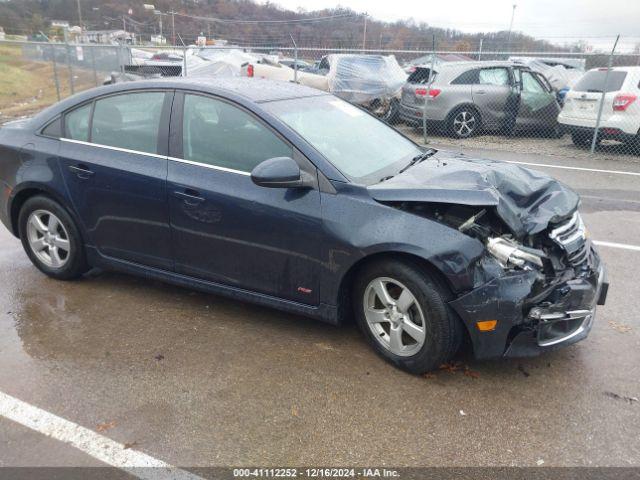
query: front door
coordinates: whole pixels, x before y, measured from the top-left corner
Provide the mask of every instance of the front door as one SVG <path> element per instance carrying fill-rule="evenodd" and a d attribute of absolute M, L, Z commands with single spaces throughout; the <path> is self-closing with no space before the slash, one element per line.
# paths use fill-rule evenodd
<path fill-rule="evenodd" d="M 313 305 L 318 303 L 319 246 L 322 239 L 322 224 L 320 214 L 320 197 L 318 189 L 260 188 L 251 181 L 250 172 L 256 165 L 269 158 L 286 156 L 296 158 L 302 168 L 313 173 L 313 166 L 295 152 L 292 146 L 252 114 L 236 105 L 214 97 L 177 93 L 174 105 L 171 129 L 171 147 L 168 174 L 168 190 L 176 272 L 239 288 Z"/>
<path fill-rule="evenodd" d="M 527 128 L 537 128 L 550 130 L 555 127 L 560 108 L 557 102 L 556 97 L 551 87 L 541 75 L 535 72 L 527 71 L 521 71 L 521 85 L 520 104 L 517 122 L 518 127 Z"/>
<path fill-rule="evenodd" d="M 172 258 L 166 189 L 167 164 L 166 151 L 166 135 L 161 134 L 162 124 L 167 123 L 173 93 L 155 91 L 149 92 L 120 94 L 102 98 L 73 110 L 65 115 L 65 132 L 60 151 L 60 165 L 69 195 L 86 233 L 88 245 L 97 249 L 100 254 L 141 264 L 166 269 L 172 269 Z"/>

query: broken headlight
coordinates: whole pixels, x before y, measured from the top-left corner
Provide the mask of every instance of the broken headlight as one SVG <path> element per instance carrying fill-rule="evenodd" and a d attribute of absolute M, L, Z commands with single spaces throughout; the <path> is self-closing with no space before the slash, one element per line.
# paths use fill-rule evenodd
<path fill-rule="evenodd" d="M 499 261 L 503 267 L 518 267 L 523 268 L 530 264 L 542 267 L 543 263 L 542 259 L 545 255 L 542 251 L 525 247 L 510 240 L 502 237 L 491 237 L 487 239 L 486 247 L 488 252 Z"/>

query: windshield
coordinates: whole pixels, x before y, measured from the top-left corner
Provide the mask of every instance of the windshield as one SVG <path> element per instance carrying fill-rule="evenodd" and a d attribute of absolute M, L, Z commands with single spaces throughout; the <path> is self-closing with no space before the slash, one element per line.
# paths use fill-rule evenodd
<path fill-rule="evenodd" d="M 586 73 L 581 78 L 574 86 L 573 90 L 577 92 L 602 92 L 605 85 L 605 79 L 607 76 L 607 70 L 594 70 Z M 610 92 L 617 91 L 621 89 L 627 74 L 623 71 L 610 71 L 609 74 L 605 91 Z"/>
<path fill-rule="evenodd" d="M 376 118 L 354 106 L 331 95 L 327 95 L 266 103 L 265 108 L 297 132 L 350 180 L 367 185 L 379 182 L 381 178 L 395 174 L 413 158 L 421 153 L 418 146 Z"/>

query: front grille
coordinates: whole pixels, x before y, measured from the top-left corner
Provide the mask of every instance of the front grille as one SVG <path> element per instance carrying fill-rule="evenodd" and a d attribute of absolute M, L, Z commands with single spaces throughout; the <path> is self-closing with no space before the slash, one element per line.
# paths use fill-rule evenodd
<path fill-rule="evenodd" d="M 560 224 L 550 231 L 549 237 L 566 252 L 568 262 L 573 266 L 579 266 L 588 259 L 590 250 L 589 243 L 586 238 L 586 234 L 584 224 L 577 210 L 570 219 Z"/>

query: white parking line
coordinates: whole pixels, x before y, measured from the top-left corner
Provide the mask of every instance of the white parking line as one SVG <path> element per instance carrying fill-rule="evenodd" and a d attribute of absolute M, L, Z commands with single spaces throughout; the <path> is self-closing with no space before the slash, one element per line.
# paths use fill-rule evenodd
<path fill-rule="evenodd" d="M 611 242 L 601 241 L 593 241 L 594 244 L 600 246 L 606 247 L 623 249 L 635 251 L 640 251 L 640 246 L 625 244 Z"/>
<path fill-rule="evenodd" d="M 640 172 L 633 172 L 613 170 L 599 169 L 594 169 L 582 167 L 576 167 L 568 166 L 537 163 L 505 160 L 506 163 L 520 164 L 530 166 L 544 167 L 562 169 L 584 171 L 589 172 L 608 173 L 615 174 L 636 176 L 640 176 Z"/>
<path fill-rule="evenodd" d="M 178 468 L 138 451 L 127 449 L 121 444 L 95 432 L 4 393 L 0 391 L 0 415 L 44 435 L 68 444 L 102 462 L 125 471 L 136 477 L 150 480 L 154 479 L 203 480 L 199 476 Z"/>

